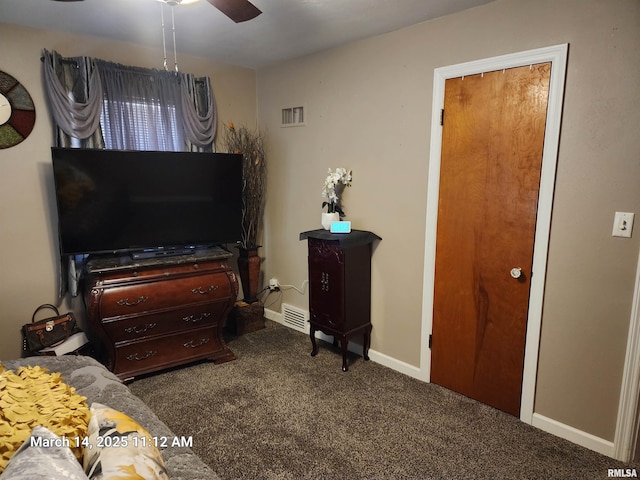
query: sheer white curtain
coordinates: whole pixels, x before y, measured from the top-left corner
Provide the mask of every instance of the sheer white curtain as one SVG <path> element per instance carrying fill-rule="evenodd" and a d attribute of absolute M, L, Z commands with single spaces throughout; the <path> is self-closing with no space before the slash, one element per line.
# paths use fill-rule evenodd
<path fill-rule="evenodd" d="M 143 150 L 182 151 L 186 150 L 181 105 L 181 90 L 175 73 L 163 71 L 129 67 L 96 59 L 96 66 L 100 74 L 103 87 L 103 113 L 101 123 L 106 148 L 124 150 Z"/>
<path fill-rule="evenodd" d="M 216 130 L 216 108 L 208 77 L 197 78 L 190 74 L 180 73 L 126 66 L 100 60 L 96 60 L 96 66 L 101 78 L 104 96 L 101 123 L 106 148 L 134 150 L 193 151 L 212 151 Z"/>

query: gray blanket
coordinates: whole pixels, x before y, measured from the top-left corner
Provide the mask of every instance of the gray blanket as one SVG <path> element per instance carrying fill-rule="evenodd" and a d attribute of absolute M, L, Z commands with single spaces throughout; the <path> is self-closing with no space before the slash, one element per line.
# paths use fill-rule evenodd
<path fill-rule="evenodd" d="M 170 430 L 150 409 L 110 372 L 102 365 L 91 357 L 67 355 L 58 357 L 30 357 L 17 360 L 5 360 L 1 362 L 6 369 L 15 371 L 18 367 L 27 365 L 32 366 L 38 365 L 52 372 L 60 372 L 65 382 L 76 388 L 77 393 L 86 397 L 89 407 L 93 401 L 98 402 L 125 413 L 138 422 L 153 436 L 174 439 L 174 435 Z M 191 448 L 168 446 L 161 449 L 170 478 L 177 480 L 215 480 L 220 478 L 193 453 Z"/>

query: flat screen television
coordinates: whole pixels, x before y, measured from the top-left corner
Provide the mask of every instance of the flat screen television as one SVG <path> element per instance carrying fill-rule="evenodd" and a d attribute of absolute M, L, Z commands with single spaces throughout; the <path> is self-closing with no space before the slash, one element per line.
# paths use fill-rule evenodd
<path fill-rule="evenodd" d="M 130 252 L 141 256 L 144 251 L 150 256 L 174 253 L 187 253 L 195 249 L 212 247 L 237 242 L 241 236 L 242 180 L 242 155 L 236 154 L 109 150 L 64 148 L 52 147 L 52 157 L 60 247 L 62 255 L 119 253 Z"/>

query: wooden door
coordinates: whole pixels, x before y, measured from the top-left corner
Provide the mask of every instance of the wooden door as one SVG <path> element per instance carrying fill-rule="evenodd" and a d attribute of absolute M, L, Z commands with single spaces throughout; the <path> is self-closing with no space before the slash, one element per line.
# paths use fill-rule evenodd
<path fill-rule="evenodd" d="M 519 416 L 531 272 L 551 64 L 544 63 L 446 80 L 445 89 L 435 267 L 431 378 L 433 382 L 512 414 Z"/>

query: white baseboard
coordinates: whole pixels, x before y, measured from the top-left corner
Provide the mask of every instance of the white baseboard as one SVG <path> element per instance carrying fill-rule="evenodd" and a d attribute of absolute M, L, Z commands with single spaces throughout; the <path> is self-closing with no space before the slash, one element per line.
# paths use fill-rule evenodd
<path fill-rule="evenodd" d="M 534 412 L 532 421 L 532 425 L 542 430 L 569 441 L 589 449 L 610 457 L 614 457 L 614 443 L 564 424 Z"/>
<path fill-rule="evenodd" d="M 417 379 L 421 379 L 419 367 L 414 366 L 388 356 L 375 350 L 369 349 L 369 356 L 370 360 L 404 374 Z M 282 313 L 271 310 L 265 308 L 264 313 L 265 318 L 284 325 Z M 362 345 L 355 342 L 349 342 L 348 350 L 358 355 L 362 355 Z M 333 338 L 320 332 L 316 332 L 316 338 L 326 341 L 332 342 Z M 309 333 L 308 327 L 305 333 Z"/>
<path fill-rule="evenodd" d="M 264 317 L 268 319 L 283 324 L 282 314 L 279 312 L 265 308 L 264 311 Z"/>
<path fill-rule="evenodd" d="M 369 351 L 369 356 L 372 361 L 416 379 L 423 380 L 421 376 L 419 367 L 414 366 L 401 361 L 371 349 Z"/>
<path fill-rule="evenodd" d="M 615 451 L 613 442 L 605 440 L 534 412 L 531 424 L 535 427 L 576 444 L 610 457 L 614 458 Z M 422 376 L 419 368 L 370 349 L 369 356 L 372 361 L 419 380 L 424 380 Z M 282 314 L 273 310 L 265 309 L 265 318 L 284 325 Z M 362 355 L 362 346 L 350 341 L 349 346 L 349 350 L 359 355 Z M 323 340 L 331 342 L 333 338 L 320 332 L 316 332 L 316 337 Z"/>

